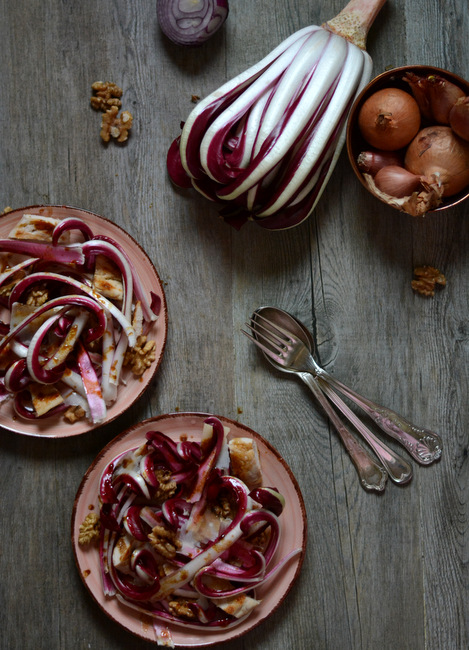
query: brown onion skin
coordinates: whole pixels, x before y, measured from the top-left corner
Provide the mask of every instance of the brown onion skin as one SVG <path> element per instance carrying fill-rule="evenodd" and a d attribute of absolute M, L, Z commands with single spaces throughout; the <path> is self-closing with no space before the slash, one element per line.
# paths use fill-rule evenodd
<path fill-rule="evenodd" d="M 426 178 L 430 181 L 436 180 L 444 186 L 443 196 L 451 196 L 463 190 L 469 183 L 469 143 L 458 137 L 449 126 L 438 126 L 425 127 L 421 130 L 408 147 L 405 158 L 405 168 L 412 173 Z"/>
<path fill-rule="evenodd" d="M 457 135 L 467 141 L 469 141 L 469 97 L 462 97 L 455 103 L 450 112 L 449 117 L 450 126 Z"/>
<path fill-rule="evenodd" d="M 421 122 L 421 117 L 418 104 L 411 94 L 400 89 L 391 87 L 377 91 L 366 100 L 360 110 L 358 117 L 358 126 L 363 137 L 371 146 L 384 151 L 395 151 L 407 146 L 419 131 Z"/>

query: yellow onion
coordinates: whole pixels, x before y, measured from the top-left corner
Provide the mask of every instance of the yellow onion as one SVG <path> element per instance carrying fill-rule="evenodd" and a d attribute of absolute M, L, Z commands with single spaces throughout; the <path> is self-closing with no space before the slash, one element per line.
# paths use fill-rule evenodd
<path fill-rule="evenodd" d="M 431 126 L 421 130 L 408 147 L 405 158 L 405 168 L 414 174 L 426 178 L 429 183 L 434 184 L 440 188 L 443 196 L 451 196 L 463 190 L 469 183 L 469 143 L 458 137 L 449 126 Z"/>
<path fill-rule="evenodd" d="M 418 104 L 411 94 L 397 88 L 390 87 L 377 91 L 366 100 L 360 110 L 358 117 L 358 125 L 363 137 L 371 146 L 384 151 L 395 151 L 408 145 L 418 132 L 420 128 L 421 118 Z"/>

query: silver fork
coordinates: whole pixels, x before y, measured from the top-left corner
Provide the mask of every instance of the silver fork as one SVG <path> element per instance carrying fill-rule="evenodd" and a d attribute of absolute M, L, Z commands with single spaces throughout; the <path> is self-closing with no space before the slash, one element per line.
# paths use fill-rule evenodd
<path fill-rule="evenodd" d="M 397 483 L 407 483 L 412 477 L 412 468 L 410 464 L 376 437 L 334 391 L 330 386 L 317 376 L 311 353 L 304 342 L 280 326 L 262 317 L 262 323 L 258 321 L 259 313 L 246 324 L 253 335 L 243 329 L 242 332 L 264 352 L 268 359 L 282 369 L 295 373 L 308 385 L 321 402 L 312 385 L 311 376 L 315 379 L 314 387 L 319 386 L 323 394 L 332 401 L 348 419 L 372 449 L 386 469 L 391 479 Z M 331 411 L 326 410 L 329 416 Z"/>

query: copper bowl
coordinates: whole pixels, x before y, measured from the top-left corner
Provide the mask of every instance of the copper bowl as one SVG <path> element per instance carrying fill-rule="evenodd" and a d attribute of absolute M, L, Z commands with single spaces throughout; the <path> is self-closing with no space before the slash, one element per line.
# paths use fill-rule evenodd
<path fill-rule="evenodd" d="M 410 93 L 410 86 L 402 79 L 409 71 L 420 76 L 424 76 L 433 74 L 438 75 L 459 86 L 469 96 L 469 82 L 455 74 L 443 69 L 422 65 L 409 65 L 390 69 L 375 77 L 362 91 L 354 102 L 348 119 L 346 135 L 346 146 L 349 159 L 356 176 L 362 185 L 372 194 L 357 164 L 357 157 L 363 151 L 372 149 L 369 144 L 365 142 L 358 126 L 358 116 L 363 103 L 375 92 L 384 88 L 394 87 L 399 88 Z M 455 206 L 469 197 L 469 186 L 457 194 L 443 199 L 442 203 L 431 212 L 440 211 Z M 427 125 L 422 121 L 422 128 Z M 380 199 L 373 194 L 374 198 Z"/>

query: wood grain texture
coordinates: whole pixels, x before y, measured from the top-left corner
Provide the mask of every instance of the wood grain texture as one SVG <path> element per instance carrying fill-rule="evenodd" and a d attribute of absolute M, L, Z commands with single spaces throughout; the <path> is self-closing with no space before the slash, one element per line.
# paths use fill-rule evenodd
<path fill-rule="evenodd" d="M 301 577 L 273 619 L 241 638 L 223 645 L 224 649 L 367 650 L 458 650 L 469 647 L 468 507 L 469 391 L 469 203 L 417 220 L 398 213 L 370 197 L 356 181 L 344 152 L 313 217 L 292 231 L 268 232 L 250 224 L 238 232 L 221 222 L 213 205 L 191 192 L 172 188 L 165 169 L 166 150 L 192 108 L 192 95 L 204 96 L 257 61 L 296 29 L 332 18 L 343 6 L 342 0 L 235 0 L 224 28 L 205 45 L 195 50 L 174 46 L 159 32 L 154 1 L 124 2 L 14 0 L 0 2 L 0 210 L 44 203 L 75 205 L 101 214 L 127 230 L 147 251 L 164 282 L 169 312 L 168 342 L 161 367 L 147 395 L 116 422 L 76 439 L 40 440 L 0 431 L 1 541 L 0 554 L 0 649 L 9 650 L 147 649 L 155 646 L 130 636 L 100 612 L 80 582 L 70 543 L 70 519 L 75 494 L 83 475 L 98 452 L 119 432 L 145 417 L 176 411 L 204 411 L 235 418 L 266 437 L 286 459 L 302 488 L 308 515 L 308 550 Z M 368 494 L 359 486 L 356 473 L 336 434 L 300 380 L 272 369 L 239 330 L 256 307 L 267 304 L 279 306 L 301 318 L 317 337 L 319 357 L 328 370 L 361 393 L 442 434 L 445 449 L 440 463 L 425 469 L 414 465 L 414 479 L 406 488 L 389 484 L 383 496 Z M 369 34 L 368 45 L 377 75 L 389 66 L 417 63 L 435 65 L 469 79 L 469 19 L 466 0 L 453 0 L 441 11 L 439 0 L 388 0 Z M 88 106 L 92 83 L 98 79 L 115 81 L 124 89 L 123 106 L 135 115 L 132 135 L 126 146 L 102 145 L 99 136 L 100 116 Z M 414 266 L 423 264 L 438 266 L 447 276 L 447 287 L 430 300 L 413 294 L 410 284 Z"/>

